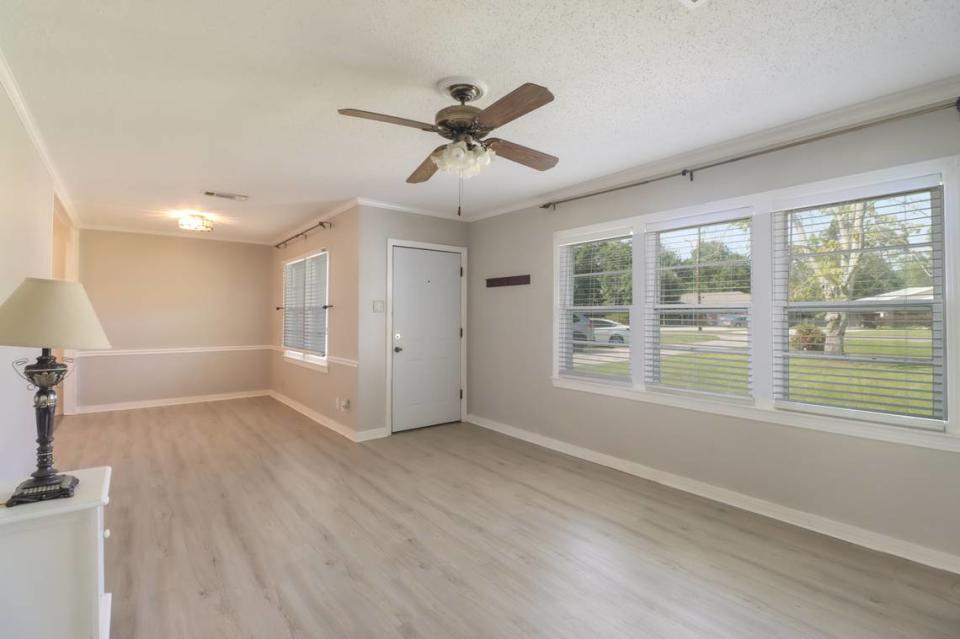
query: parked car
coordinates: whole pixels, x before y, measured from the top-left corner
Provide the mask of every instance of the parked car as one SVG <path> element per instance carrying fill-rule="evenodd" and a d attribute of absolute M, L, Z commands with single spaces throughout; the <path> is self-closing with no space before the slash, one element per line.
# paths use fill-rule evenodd
<path fill-rule="evenodd" d="M 748 323 L 747 315 L 732 313 L 725 313 L 717 316 L 717 325 L 723 327 L 746 327 Z"/>
<path fill-rule="evenodd" d="M 604 342 L 615 345 L 629 344 L 630 332 L 630 327 L 626 325 L 612 320 L 601 318 L 591 318 L 590 323 L 592 327 L 594 336 L 594 341 L 599 342 Z"/>

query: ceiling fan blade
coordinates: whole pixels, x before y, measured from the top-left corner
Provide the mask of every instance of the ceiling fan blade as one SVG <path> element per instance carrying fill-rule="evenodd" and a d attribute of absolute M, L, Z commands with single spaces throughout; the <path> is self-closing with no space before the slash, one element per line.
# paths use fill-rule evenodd
<path fill-rule="evenodd" d="M 477 116 L 477 121 L 482 128 L 491 129 L 499 127 L 532 111 L 552 101 L 555 97 L 547 88 L 531 83 L 526 83 L 500 99 L 480 112 Z"/>
<path fill-rule="evenodd" d="M 399 117 L 371 112 L 355 109 L 339 109 L 338 114 L 377 121 L 420 129 L 424 131 L 433 132 L 437 131 L 436 125 L 431 124 Z"/>
<path fill-rule="evenodd" d="M 540 171 L 544 171 L 552 168 L 558 163 L 559 158 L 527 147 L 497 138 L 493 138 L 486 141 L 488 146 L 494 150 L 498 156 L 502 157 Z"/>
<path fill-rule="evenodd" d="M 427 157 L 407 179 L 407 183 L 421 183 L 430 179 L 436 172 L 438 168 L 432 157 L 432 155 L 442 150 L 445 145 L 441 145 L 434 150 Z"/>

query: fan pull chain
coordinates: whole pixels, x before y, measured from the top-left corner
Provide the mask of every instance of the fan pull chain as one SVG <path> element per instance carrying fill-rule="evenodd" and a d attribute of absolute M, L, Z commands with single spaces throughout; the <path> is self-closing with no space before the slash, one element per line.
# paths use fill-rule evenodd
<path fill-rule="evenodd" d="M 462 216 L 461 206 L 462 202 L 462 195 L 463 183 L 462 168 L 459 172 L 458 187 L 458 206 L 457 213 L 458 217 Z"/>

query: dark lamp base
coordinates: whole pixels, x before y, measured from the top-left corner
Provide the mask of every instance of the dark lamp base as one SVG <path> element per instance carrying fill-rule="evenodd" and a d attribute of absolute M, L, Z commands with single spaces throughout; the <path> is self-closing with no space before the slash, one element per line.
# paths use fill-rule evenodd
<path fill-rule="evenodd" d="M 75 477 L 68 475 L 56 475 L 40 480 L 32 478 L 21 483 L 6 503 L 6 507 L 55 499 L 72 497 L 79 480 Z"/>

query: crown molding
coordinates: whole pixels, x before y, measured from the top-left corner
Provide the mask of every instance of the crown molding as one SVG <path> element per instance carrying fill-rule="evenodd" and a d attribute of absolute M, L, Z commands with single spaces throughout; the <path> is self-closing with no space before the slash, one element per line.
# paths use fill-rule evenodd
<path fill-rule="evenodd" d="M 319 223 L 333 218 L 349 210 L 360 206 L 359 198 L 351 198 L 326 210 L 315 217 L 311 217 L 308 221 L 285 231 L 276 236 L 271 241 L 263 243 L 269 244 L 274 246 L 287 238 L 303 232 L 315 226 Z"/>
<path fill-rule="evenodd" d="M 14 74 L 7 61 L 2 49 L 0 49 L 0 85 L 4 89 L 51 180 L 56 194 L 68 216 L 75 227 L 80 227 L 80 222 L 67 189 L 48 151 L 47 146 L 34 119 L 30 110 L 27 105 Z"/>
<path fill-rule="evenodd" d="M 372 199 L 358 196 L 345 201 L 326 210 L 318 216 L 312 218 L 308 221 L 288 230 L 277 236 L 273 241 L 264 243 L 274 245 L 286 238 L 300 233 L 316 225 L 320 222 L 327 221 L 351 209 L 363 206 L 420 215 L 443 218 L 464 223 L 468 221 L 462 217 L 421 208 L 405 206 L 400 204 Z"/>
<path fill-rule="evenodd" d="M 444 213 L 436 211 L 414 207 L 410 207 L 394 203 L 375 200 L 363 197 L 357 197 L 356 202 L 361 205 L 388 210 L 448 219 L 455 221 L 465 222 L 467 220 L 452 213 Z"/>
<path fill-rule="evenodd" d="M 579 196 L 645 179 L 676 172 L 693 166 L 717 161 L 836 129 L 890 116 L 946 99 L 960 97 L 960 75 L 947 79 L 834 110 L 804 119 L 650 162 L 622 171 L 547 193 L 512 204 L 467 216 L 466 221 L 471 222 L 540 206 L 546 202 Z"/>

